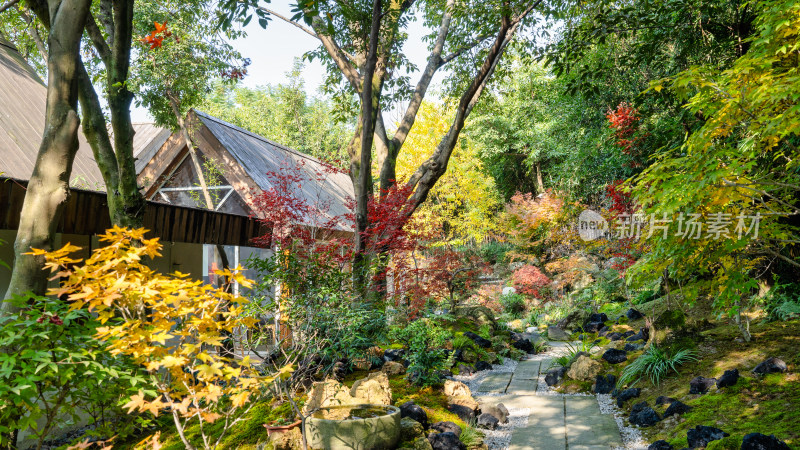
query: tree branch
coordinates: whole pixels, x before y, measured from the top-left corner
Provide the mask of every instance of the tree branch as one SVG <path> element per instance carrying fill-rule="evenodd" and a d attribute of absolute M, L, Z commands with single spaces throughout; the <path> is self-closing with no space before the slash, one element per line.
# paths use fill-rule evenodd
<path fill-rule="evenodd" d="M 27 30 L 29 34 L 34 41 L 39 52 L 45 62 L 48 60 L 48 51 L 46 46 L 35 24 L 30 16 L 27 10 L 18 6 L 16 8 L 18 12 L 22 18 L 28 26 Z"/>
<path fill-rule="evenodd" d="M 257 9 L 267 13 L 267 14 L 272 15 L 297 28 L 316 39 L 320 38 L 318 34 L 310 29 L 294 21 L 289 18 L 278 13 L 273 10 L 263 7 L 259 6 Z"/>
<path fill-rule="evenodd" d="M 444 66 L 451 61 L 456 58 L 475 47 L 490 37 L 490 35 L 481 36 L 473 42 L 469 44 L 463 46 L 450 53 L 450 54 L 440 59 L 440 66 Z"/>
<path fill-rule="evenodd" d="M 322 20 L 318 17 L 312 18 L 312 27 L 316 33 L 317 38 L 322 42 L 323 46 L 329 54 L 346 78 L 355 91 L 360 94 L 361 92 L 361 78 L 357 70 L 353 65 L 355 61 L 354 57 L 343 50 L 341 48 L 332 36 L 327 35 L 321 32 L 318 27 L 322 26 Z"/>
<path fill-rule="evenodd" d="M 1 13 L 20 2 L 18 1 L 20 0 L 12 0 L 7 3 L 1 6 L 0 7 L 0 13 Z"/>
<path fill-rule="evenodd" d="M 111 68 L 111 49 L 105 39 L 93 15 L 90 14 L 87 20 L 86 26 L 85 28 L 97 51 L 105 66 Z"/>

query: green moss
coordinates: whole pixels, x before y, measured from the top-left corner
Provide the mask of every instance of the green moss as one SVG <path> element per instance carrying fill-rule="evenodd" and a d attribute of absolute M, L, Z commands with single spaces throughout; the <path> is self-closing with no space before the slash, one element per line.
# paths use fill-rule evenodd
<path fill-rule="evenodd" d="M 706 450 L 739 450 L 741 446 L 743 440 L 742 436 L 728 436 L 728 437 L 718 440 L 710 442 L 706 448 Z"/>
<path fill-rule="evenodd" d="M 391 376 L 389 380 L 392 392 L 393 404 L 398 406 L 408 401 L 414 401 L 414 403 L 425 409 L 431 423 L 442 421 L 451 421 L 462 427 L 466 425 L 458 416 L 447 410 L 448 401 L 441 387 L 432 387 L 420 388 L 410 383 L 401 376 Z"/>

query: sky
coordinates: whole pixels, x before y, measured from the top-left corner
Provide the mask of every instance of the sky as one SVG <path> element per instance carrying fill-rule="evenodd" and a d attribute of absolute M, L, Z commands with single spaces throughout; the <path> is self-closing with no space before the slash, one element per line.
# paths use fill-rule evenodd
<path fill-rule="evenodd" d="M 319 41 L 301 30 L 274 16 L 265 29 L 261 29 L 256 20 L 251 21 L 245 29 L 247 36 L 233 41 L 232 45 L 246 58 L 251 58 L 251 64 L 248 68 L 248 74 L 243 81 L 243 86 L 252 87 L 277 84 L 286 81 L 286 73 L 291 70 L 295 59 L 319 46 Z M 427 44 L 421 40 L 426 31 L 421 20 L 410 22 L 408 30 L 409 37 L 404 50 L 409 60 L 421 69 L 426 64 L 428 53 Z M 319 89 L 325 78 L 325 70 L 319 60 L 305 63 L 303 74 L 306 90 L 311 95 L 319 96 Z M 274 0 L 268 7 L 287 17 L 291 16 L 291 0 Z M 152 120 L 144 107 L 133 107 L 132 116 L 134 122 L 147 122 Z M 445 71 L 441 70 L 434 79 L 429 92 L 435 91 Z M 418 79 L 419 71 L 411 76 L 412 84 Z"/>

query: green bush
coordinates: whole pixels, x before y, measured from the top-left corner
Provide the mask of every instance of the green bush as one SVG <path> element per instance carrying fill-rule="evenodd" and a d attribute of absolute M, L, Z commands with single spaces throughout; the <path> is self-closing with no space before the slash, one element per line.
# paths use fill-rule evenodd
<path fill-rule="evenodd" d="M 519 294 L 513 293 L 509 294 L 501 295 L 499 300 L 505 312 L 509 314 L 512 318 L 517 319 L 521 318 L 526 308 L 525 296 Z"/>
<path fill-rule="evenodd" d="M 638 381 L 641 377 L 645 376 L 649 377 L 653 385 L 658 385 L 670 370 L 678 374 L 677 367 L 678 366 L 690 361 L 697 361 L 697 354 L 693 350 L 687 349 L 683 349 L 672 352 L 652 345 L 641 355 L 623 370 L 616 386 L 621 387 L 632 382 Z"/>
<path fill-rule="evenodd" d="M 469 338 L 463 335 L 464 334 L 459 334 L 454 337 L 452 341 L 453 348 L 457 350 L 460 349 L 469 349 L 473 347 L 473 341 Z"/>
<path fill-rule="evenodd" d="M 447 369 L 447 356 L 443 347 L 450 337 L 450 333 L 430 319 L 419 319 L 412 322 L 405 327 L 392 329 L 390 335 L 394 339 L 400 341 L 408 350 L 407 358 L 409 362 L 408 377 L 415 383 L 422 386 L 436 385 L 440 380 L 437 372 Z"/>
<path fill-rule="evenodd" d="M 774 286 L 762 300 L 767 316 L 767 321 L 785 321 L 800 318 L 800 287 L 792 284 L 781 284 L 776 281 Z"/>
<path fill-rule="evenodd" d="M 484 244 L 479 248 L 478 253 L 482 259 L 491 264 L 501 263 L 505 261 L 506 254 L 514 248 L 510 243 L 504 243 L 495 241 L 491 241 Z"/>

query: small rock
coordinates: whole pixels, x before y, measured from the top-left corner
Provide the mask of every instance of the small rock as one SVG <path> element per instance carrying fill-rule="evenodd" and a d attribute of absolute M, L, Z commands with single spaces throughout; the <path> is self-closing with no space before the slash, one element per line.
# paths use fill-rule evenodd
<path fill-rule="evenodd" d="M 570 340 L 570 336 L 562 329 L 556 326 L 550 325 L 547 330 L 549 340 L 562 341 L 566 341 Z"/>
<path fill-rule="evenodd" d="M 628 400 L 634 398 L 639 397 L 641 390 L 640 388 L 630 388 L 622 391 L 617 395 L 617 403 L 618 407 L 622 407 L 623 404 Z"/>
<path fill-rule="evenodd" d="M 464 332 L 464 336 L 468 337 L 478 346 L 482 348 L 491 348 L 491 341 L 480 336 L 472 332 L 468 331 Z"/>
<path fill-rule="evenodd" d="M 428 435 L 428 439 L 433 450 L 461 450 L 466 449 L 466 446 L 460 442 L 459 437 L 454 432 L 444 432 L 442 433 L 436 433 Z"/>
<path fill-rule="evenodd" d="M 607 315 L 604 313 L 594 313 L 590 315 L 586 321 L 587 325 L 589 323 L 603 323 L 609 320 Z"/>
<path fill-rule="evenodd" d="M 640 343 L 626 343 L 623 350 L 627 352 L 631 352 L 640 350 L 644 348 L 644 344 Z"/>
<path fill-rule="evenodd" d="M 501 402 L 495 406 L 493 405 L 486 405 L 481 407 L 481 412 L 485 414 L 489 414 L 493 416 L 498 419 L 499 423 L 508 423 L 508 418 L 509 412 L 507 408 Z"/>
<path fill-rule="evenodd" d="M 690 387 L 689 394 L 703 394 L 707 392 L 716 382 L 716 378 L 707 378 L 700 376 L 693 378 L 690 382 Z"/>
<path fill-rule="evenodd" d="M 623 333 L 622 334 L 622 338 L 627 338 L 636 334 L 635 332 L 629 330 Z"/>
<path fill-rule="evenodd" d="M 604 326 L 599 330 L 598 331 L 598 336 L 602 337 L 603 336 L 607 335 L 610 331 L 610 328 L 606 327 L 608 326 Z"/>
<path fill-rule="evenodd" d="M 656 405 L 669 404 L 670 404 L 677 400 L 670 397 L 663 396 L 659 396 L 658 398 L 657 396 L 655 403 Z"/>
<path fill-rule="evenodd" d="M 564 319 L 560 320 L 557 324 L 558 328 L 563 330 L 568 329 L 575 329 L 579 327 L 586 322 L 586 320 L 589 316 L 589 312 L 583 309 L 579 309 L 573 311 L 567 315 Z"/>
<path fill-rule="evenodd" d="M 484 361 L 478 361 L 475 363 L 475 367 L 476 371 L 490 370 L 492 369 L 492 365 Z"/>
<path fill-rule="evenodd" d="M 787 364 L 782 360 L 777 358 L 771 357 L 759 364 L 753 369 L 753 373 L 760 374 L 764 374 L 780 372 L 782 373 L 788 370 Z"/>
<path fill-rule="evenodd" d="M 389 349 L 384 352 L 383 359 L 386 361 L 397 361 L 401 360 L 405 352 L 404 349 Z"/>
<path fill-rule="evenodd" d="M 408 401 L 399 407 L 401 412 L 401 418 L 406 417 L 412 419 L 421 424 L 423 428 L 427 429 L 429 424 L 427 414 L 422 408 L 417 405 L 412 401 Z"/>
<path fill-rule="evenodd" d="M 567 376 L 573 379 L 583 381 L 591 381 L 596 377 L 603 368 L 602 364 L 585 355 L 581 355 L 572 364 L 567 372 Z"/>
<path fill-rule="evenodd" d="M 637 320 L 645 316 L 639 311 L 633 308 L 631 308 L 625 313 L 626 317 L 630 320 Z"/>
<path fill-rule="evenodd" d="M 472 393 L 467 385 L 461 382 L 456 381 L 452 380 L 446 380 L 444 383 L 444 394 L 448 397 L 471 397 Z"/>
<path fill-rule="evenodd" d="M 737 368 L 730 370 L 726 370 L 721 377 L 717 380 L 716 384 L 719 389 L 726 387 L 733 386 L 737 383 L 740 376 Z"/>
<path fill-rule="evenodd" d="M 617 332 L 613 332 L 615 333 L 608 334 L 606 337 L 610 340 L 613 341 L 617 341 L 622 339 L 622 334 Z"/>
<path fill-rule="evenodd" d="M 400 427 L 401 441 L 412 441 L 419 437 L 424 435 L 424 429 L 422 425 L 418 422 L 408 417 L 401 418 Z"/>
<path fill-rule="evenodd" d="M 471 375 L 475 373 L 475 368 L 469 364 L 459 363 L 457 366 L 458 371 L 460 376 L 467 376 Z"/>
<path fill-rule="evenodd" d="M 519 333 L 512 332 L 510 338 L 512 347 L 516 348 L 523 351 L 527 353 L 534 353 L 535 349 L 533 344 L 530 339 L 526 338 L 523 334 Z"/>
<path fill-rule="evenodd" d="M 565 367 L 558 367 L 556 368 L 549 369 L 546 373 L 545 377 L 545 381 L 548 386 L 553 386 L 558 384 L 566 373 L 568 369 Z"/>
<path fill-rule="evenodd" d="M 688 430 L 687 437 L 689 448 L 703 448 L 707 447 L 708 443 L 717 440 L 722 439 L 729 436 L 729 434 L 717 428 L 699 425 L 692 429 Z"/>
<path fill-rule="evenodd" d="M 673 446 L 666 441 L 664 440 L 659 440 L 654 442 L 648 446 L 647 450 L 673 450 Z"/>
<path fill-rule="evenodd" d="M 441 421 L 435 423 L 430 426 L 430 429 L 440 432 L 440 433 L 451 432 L 459 436 L 462 432 L 461 428 L 453 422 L 449 421 Z"/>
<path fill-rule="evenodd" d="M 458 417 L 465 422 L 468 423 L 475 420 L 476 416 L 475 410 L 471 408 L 458 404 L 450 404 L 447 409 Z"/>
<path fill-rule="evenodd" d="M 351 391 L 351 396 L 365 404 L 369 404 L 390 405 L 392 400 L 392 396 L 387 375 L 383 372 L 374 372 L 369 374 L 366 378 L 356 380 L 352 386 Z"/>
<path fill-rule="evenodd" d="M 413 441 L 412 446 L 413 450 L 434 450 L 430 442 L 427 437 L 422 436 Z"/>
<path fill-rule="evenodd" d="M 760 433 L 751 433 L 746 435 L 745 435 L 742 441 L 741 450 L 789 450 L 790 447 L 784 442 L 780 440 L 773 435 L 768 436 Z"/>
<path fill-rule="evenodd" d="M 496 430 L 499 421 L 496 417 L 491 414 L 487 413 L 482 413 L 477 419 L 477 427 L 492 430 Z"/>
<path fill-rule="evenodd" d="M 629 422 L 634 425 L 642 427 L 647 427 L 652 426 L 659 422 L 661 419 L 654 409 L 649 407 L 646 402 L 641 402 L 634 406 L 634 407 L 629 418 Z"/>
<path fill-rule="evenodd" d="M 621 363 L 627 361 L 627 354 L 624 350 L 620 350 L 612 348 L 608 348 L 603 354 L 601 358 L 612 364 L 616 364 Z"/>
<path fill-rule="evenodd" d="M 603 329 L 604 325 L 602 322 L 591 322 L 586 324 L 583 328 L 584 331 L 589 333 L 593 333 L 598 332 L 602 327 Z"/>
<path fill-rule="evenodd" d="M 301 448 L 302 444 L 302 434 L 299 427 L 297 427 L 282 433 L 273 433 L 269 435 L 269 440 L 271 441 L 272 445 L 275 450 L 291 450 Z"/>
<path fill-rule="evenodd" d="M 673 415 L 681 415 L 688 412 L 692 409 L 691 407 L 681 402 L 682 401 L 674 400 L 669 406 L 664 413 L 664 418 L 669 417 Z"/>
<path fill-rule="evenodd" d="M 406 372 L 406 367 L 401 363 L 394 361 L 387 361 L 383 366 L 381 370 L 389 376 L 397 375 L 402 374 Z"/>
<path fill-rule="evenodd" d="M 595 382 L 594 389 L 594 394 L 608 394 L 612 392 L 615 387 L 616 382 L 616 378 L 614 374 L 609 374 L 605 376 L 597 375 Z"/>

